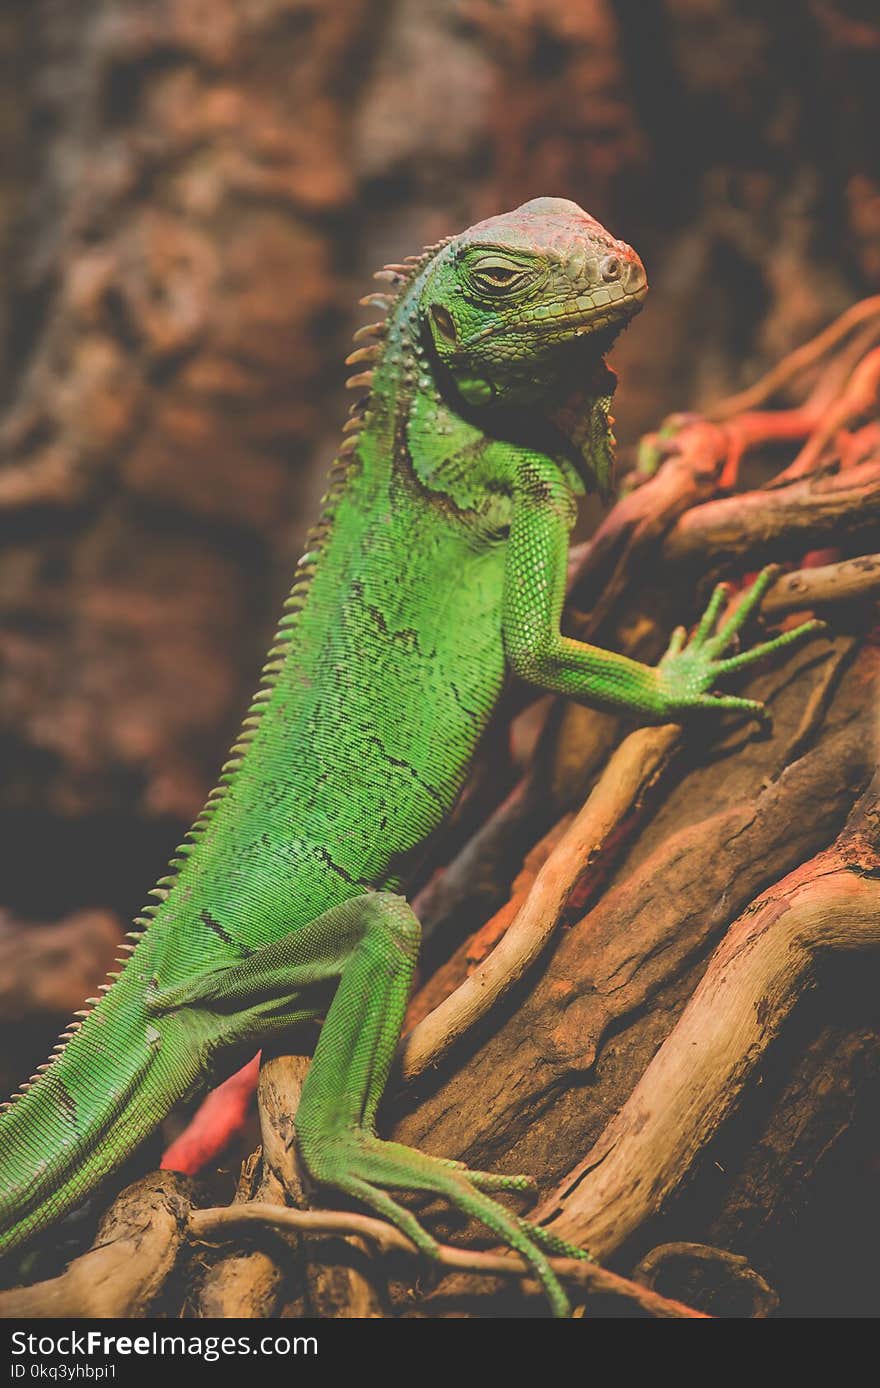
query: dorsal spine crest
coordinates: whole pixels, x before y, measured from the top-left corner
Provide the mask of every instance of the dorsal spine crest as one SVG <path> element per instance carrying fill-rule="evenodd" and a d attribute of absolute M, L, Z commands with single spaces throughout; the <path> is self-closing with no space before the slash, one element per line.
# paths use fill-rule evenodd
<path fill-rule="evenodd" d="M 354 348 L 346 358 L 346 365 L 366 367 L 348 378 L 347 387 L 362 392 L 350 407 L 349 416 L 342 429 L 343 438 L 329 471 L 326 491 L 321 499 L 321 514 L 307 533 L 307 547 L 296 566 L 269 651 L 262 667 L 258 686 L 252 697 L 238 734 L 218 777 L 218 783 L 209 793 L 202 808 L 169 861 L 169 870 L 147 894 L 151 898 L 118 948 L 122 970 L 107 971 L 108 982 L 99 985 L 99 994 L 106 995 L 121 976 L 174 887 L 180 872 L 196 848 L 241 769 L 245 753 L 256 736 L 287 658 L 290 642 L 307 601 L 321 556 L 333 531 L 336 513 L 356 461 L 359 436 L 370 417 L 371 391 L 375 369 L 382 363 L 390 319 L 416 278 L 439 251 L 451 242 L 451 236 L 427 247 L 419 254 L 385 266 L 373 277 L 392 287 L 387 291 L 372 291 L 360 300 L 361 305 L 379 308 L 385 316 L 354 331 Z M 51 1058 L 0 1107 L 1 1113 L 25 1093 L 63 1053 L 101 998 L 87 998 L 85 1007 L 78 1010 L 58 1038 Z"/>

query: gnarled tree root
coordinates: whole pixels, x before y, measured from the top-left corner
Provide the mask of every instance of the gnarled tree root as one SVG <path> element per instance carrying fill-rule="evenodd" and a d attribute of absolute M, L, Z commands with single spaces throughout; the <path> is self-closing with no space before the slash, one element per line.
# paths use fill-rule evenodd
<path fill-rule="evenodd" d="M 112 1318 L 149 1316 L 176 1266 L 187 1239 L 190 1211 L 189 1182 L 169 1172 L 156 1172 L 126 1189 L 104 1215 L 91 1249 L 73 1261 L 59 1277 L 27 1287 L 17 1288 L 0 1293 L 0 1318 Z"/>
<path fill-rule="evenodd" d="M 733 1109 L 828 951 L 870 951 L 880 946 L 880 857 L 877 852 L 880 817 L 876 781 L 857 807 L 836 844 L 786 876 L 747 907 L 727 933 L 679 1021 L 642 1076 L 630 1098 L 588 1154 L 537 1213 L 560 1234 L 607 1258 L 678 1190 L 703 1149 Z"/>

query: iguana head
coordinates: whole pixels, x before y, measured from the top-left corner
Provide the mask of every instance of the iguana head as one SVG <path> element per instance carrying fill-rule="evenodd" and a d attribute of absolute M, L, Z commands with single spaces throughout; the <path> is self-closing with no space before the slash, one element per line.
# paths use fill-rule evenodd
<path fill-rule="evenodd" d="M 435 257 L 424 280 L 419 309 L 435 350 L 464 400 L 473 407 L 494 402 L 530 403 L 558 382 L 561 362 L 577 347 L 586 361 L 599 361 L 615 336 L 640 308 L 648 288 L 643 262 L 628 244 L 619 241 L 575 203 L 562 199 L 539 197 L 510 212 L 485 220 L 452 239 Z"/>

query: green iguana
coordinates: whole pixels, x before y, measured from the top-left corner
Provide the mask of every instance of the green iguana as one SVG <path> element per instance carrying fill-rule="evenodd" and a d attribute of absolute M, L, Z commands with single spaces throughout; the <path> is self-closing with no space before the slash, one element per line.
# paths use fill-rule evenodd
<path fill-rule="evenodd" d="M 571 201 L 542 198 L 484 222 L 385 272 L 393 291 L 366 299 L 388 311 L 384 320 L 359 331 L 352 385 L 366 390 L 352 413 L 308 551 L 301 560 L 249 714 L 215 789 L 135 925 L 124 967 L 62 1036 L 51 1061 L 15 1097 L 0 1119 L 0 1249 L 8 1252 L 76 1206 L 154 1130 L 175 1103 L 273 1034 L 306 1019 L 325 1018 L 295 1118 L 299 1155 L 313 1182 L 362 1203 L 397 1226 L 429 1257 L 438 1245 L 390 1191 L 442 1196 L 527 1260 L 559 1315 L 568 1303 L 545 1255 L 579 1251 L 506 1210 L 488 1192 L 531 1189 L 529 1178 L 485 1174 L 377 1137 L 374 1118 L 396 1049 L 419 946 L 419 923 L 400 891 L 455 800 L 509 671 L 547 691 L 664 721 L 702 707 L 763 714 L 755 701 L 709 693 L 719 678 L 815 631 L 811 622 L 727 659 L 723 653 L 762 595 L 765 574 L 720 632 L 714 630 L 723 595 L 718 589 L 689 644 L 681 627 L 656 669 L 560 635 L 569 534 L 584 486 L 610 484 L 612 374 L 603 366 L 607 346 L 640 307 L 648 286 L 640 258 Z M 574 386 L 588 382 L 578 446 L 551 422 Z"/>

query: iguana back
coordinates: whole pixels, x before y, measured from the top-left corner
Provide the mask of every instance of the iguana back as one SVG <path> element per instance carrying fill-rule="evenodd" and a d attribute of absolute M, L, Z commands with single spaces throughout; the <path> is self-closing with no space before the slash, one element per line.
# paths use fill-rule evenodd
<path fill-rule="evenodd" d="M 357 424 L 332 470 L 322 517 L 299 564 L 261 684 L 220 784 L 153 895 L 159 898 L 136 923 L 137 946 L 118 980 L 84 1018 L 62 1037 L 60 1056 L 31 1080 L 1 1118 L 0 1222 L 9 1247 L 75 1204 L 134 1148 L 182 1095 L 204 1079 L 196 1049 L 171 1048 L 144 1007 L 150 989 L 171 987 L 221 964 L 234 962 L 347 897 L 404 880 L 426 838 L 451 808 L 505 676 L 499 617 L 502 559 L 495 505 L 466 513 L 420 484 L 408 455 L 409 404 L 398 365 L 377 360 L 372 388 L 354 410 Z M 482 435 L 462 424 L 450 432 L 444 448 L 455 448 L 464 434 L 479 451 Z M 405 273 L 400 301 L 418 294 L 419 266 Z"/>

